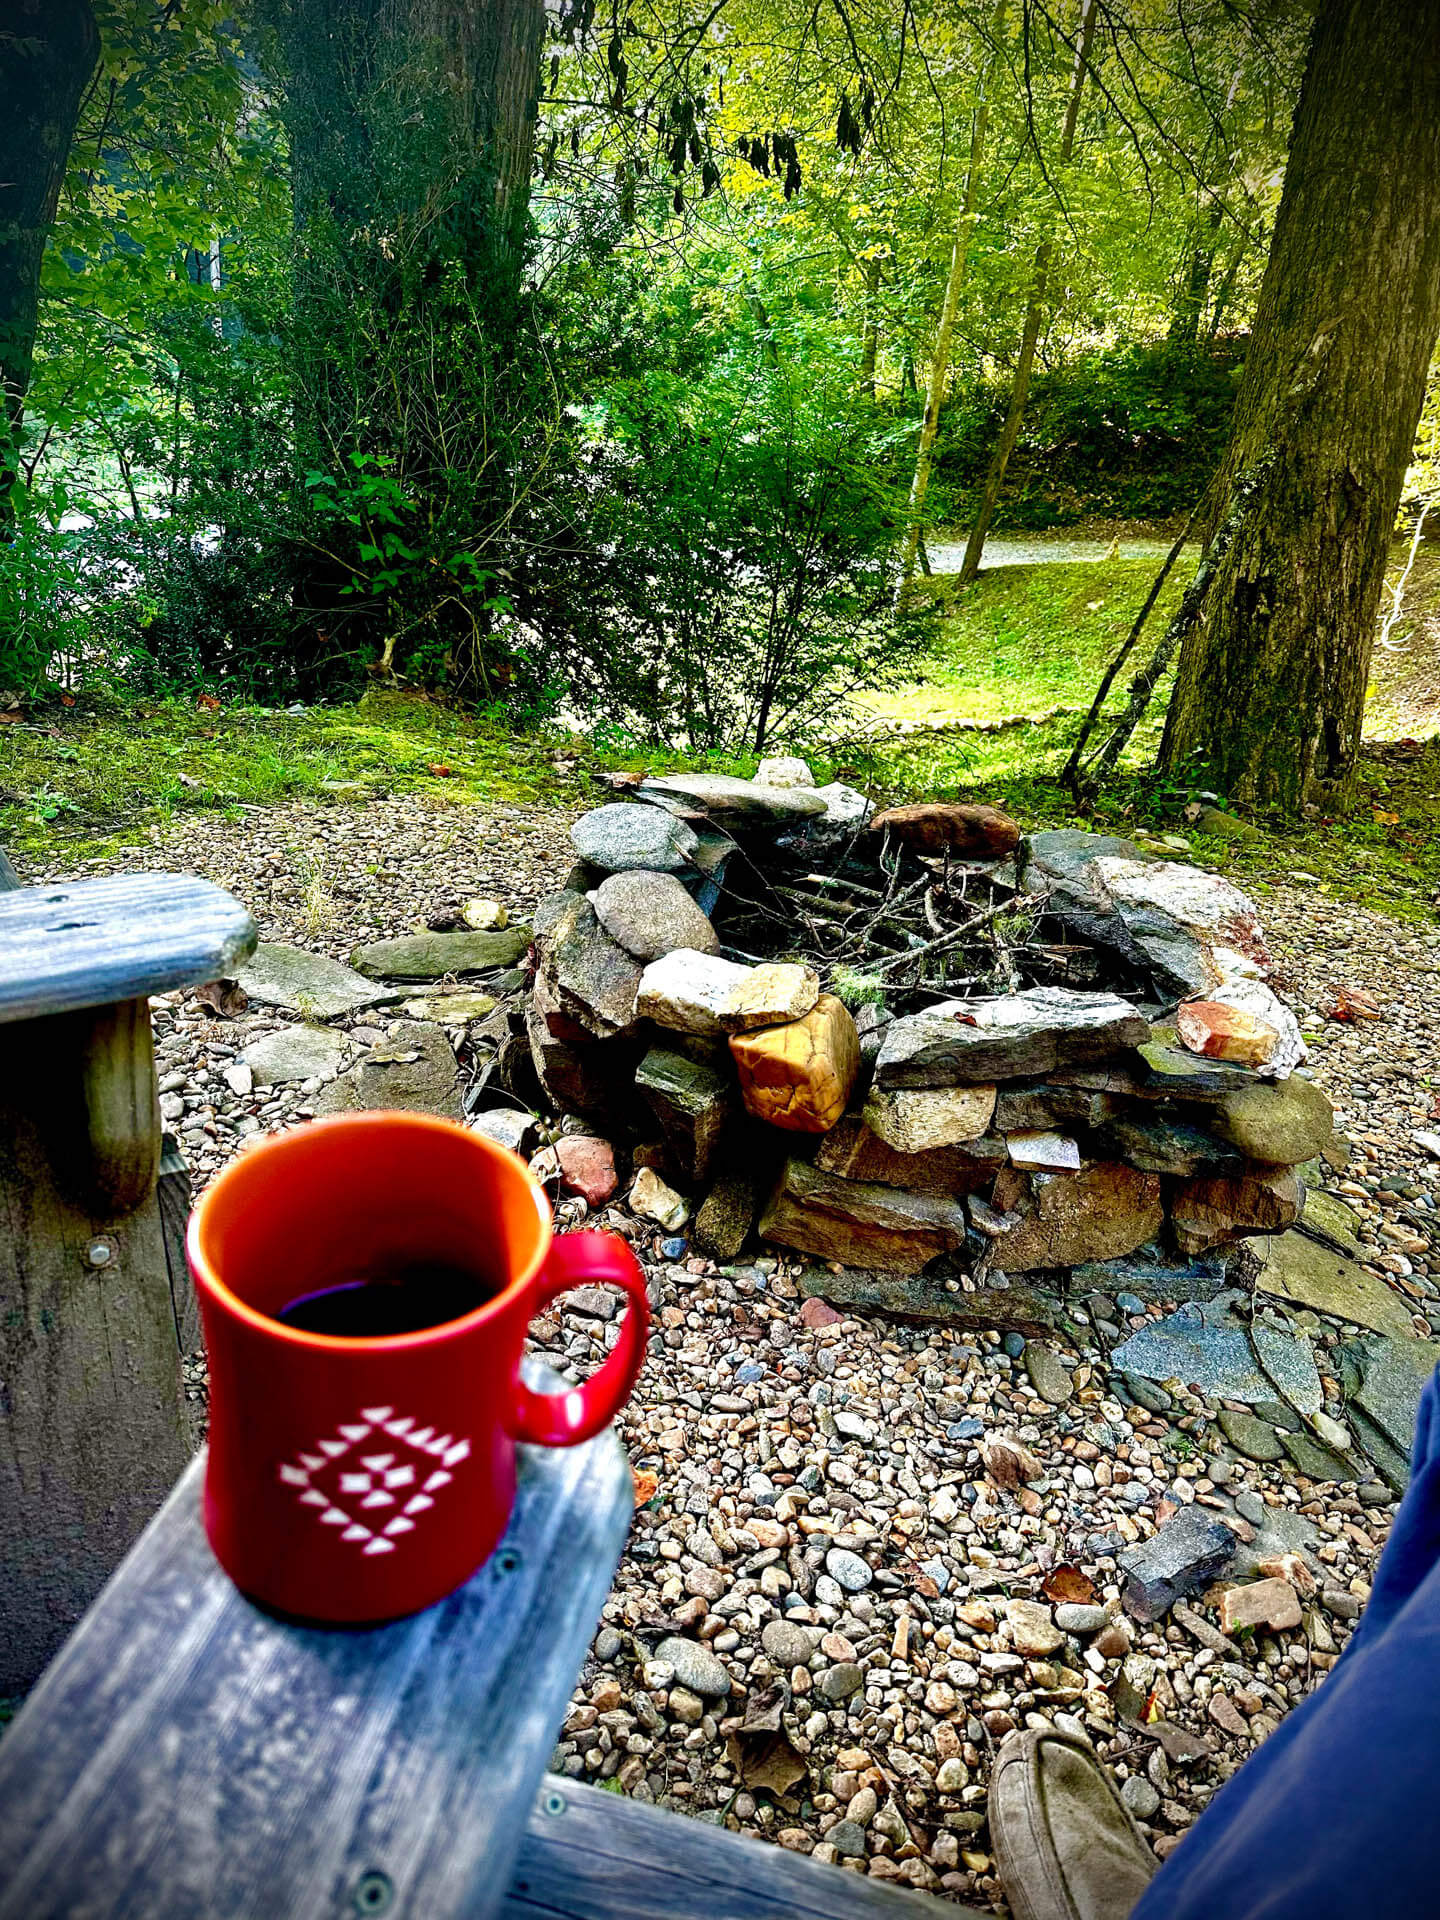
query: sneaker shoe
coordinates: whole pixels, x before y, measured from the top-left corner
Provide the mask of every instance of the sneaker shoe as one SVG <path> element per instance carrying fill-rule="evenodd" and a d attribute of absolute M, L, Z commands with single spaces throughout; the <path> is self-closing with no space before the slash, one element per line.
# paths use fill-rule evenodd
<path fill-rule="evenodd" d="M 999 1875 L 1015 1920 L 1126 1920 L 1157 1868 L 1158 1864 L 1122 1801 L 1111 1774 L 1086 1743 L 1062 1733 L 1050 1730 L 1017 1732 L 1005 1739 L 996 1759 L 989 1794 L 989 1826 Z"/>

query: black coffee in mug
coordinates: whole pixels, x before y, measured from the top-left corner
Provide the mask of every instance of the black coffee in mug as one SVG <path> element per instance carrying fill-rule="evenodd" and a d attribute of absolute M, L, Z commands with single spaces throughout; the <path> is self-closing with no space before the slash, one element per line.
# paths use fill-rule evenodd
<path fill-rule="evenodd" d="M 496 1293 L 496 1288 L 477 1272 L 453 1265 L 419 1262 L 366 1278 L 343 1282 L 299 1296 L 282 1307 L 276 1317 L 283 1324 L 303 1331 L 349 1339 L 374 1339 L 421 1331 L 459 1318 L 481 1306 Z"/>

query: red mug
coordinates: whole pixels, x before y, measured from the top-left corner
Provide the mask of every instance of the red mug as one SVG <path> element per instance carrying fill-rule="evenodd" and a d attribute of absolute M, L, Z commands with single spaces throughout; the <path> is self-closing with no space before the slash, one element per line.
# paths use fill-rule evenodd
<path fill-rule="evenodd" d="M 442 1598 L 475 1573 L 504 1535 L 515 1496 L 517 1441 L 568 1446 L 601 1432 L 627 1400 L 642 1366 L 650 1312 L 643 1275 L 630 1247 L 615 1235 L 588 1231 L 555 1239 L 545 1194 L 519 1159 L 490 1140 L 445 1120 L 410 1113 L 368 1112 L 325 1119 L 273 1136 L 233 1163 L 202 1198 L 191 1217 L 186 1248 L 199 1299 L 210 1375 L 210 1429 L 203 1518 L 215 1556 L 242 1592 L 282 1614 L 335 1623 L 377 1622 L 412 1613 Z M 473 1311 L 421 1330 L 360 1339 L 302 1330 L 275 1317 L 299 1297 L 417 1263 L 433 1263 L 474 1273 L 494 1291 Z M 588 1383 L 556 1393 L 537 1393 L 520 1380 L 519 1365 L 528 1323 L 545 1305 L 575 1286 L 598 1283 L 621 1287 L 630 1301 L 614 1350 Z"/>

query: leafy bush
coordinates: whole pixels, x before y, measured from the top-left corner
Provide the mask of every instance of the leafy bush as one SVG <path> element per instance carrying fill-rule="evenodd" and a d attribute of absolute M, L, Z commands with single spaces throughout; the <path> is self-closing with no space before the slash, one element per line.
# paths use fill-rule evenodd
<path fill-rule="evenodd" d="M 11 516 L 0 530 L 0 691 L 32 695 L 54 681 L 66 683 L 79 673 L 91 648 L 90 609 L 95 584 L 87 575 L 83 536 L 62 526 L 70 501 L 65 487 L 58 483 L 48 490 L 32 488 L 17 480 L 7 489 L 7 505 Z"/>
<path fill-rule="evenodd" d="M 1088 515 L 1145 519 L 1189 512 L 1218 464 L 1227 438 L 1242 360 L 1228 342 L 1210 352 L 1178 353 L 1164 344 L 1133 346 L 1082 357 L 1036 375 L 1001 500 L 1000 523 L 1021 529 L 1060 526 Z M 936 467 L 942 492 L 933 516 L 962 522 L 973 511 L 1008 400 L 1008 382 L 972 386 L 956 395 L 943 416 Z"/>
<path fill-rule="evenodd" d="M 540 613 L 577 708 L 617 729 L 693 750 L 763 748 L 772 737 L 811 722 L 850 689 L 879 679 L 915 641 L 897 637 L 888 613 L 888 571 L 900 504 L 886 476 L 894 429 L 861 395 L 849 366 L 815 350 L 814 325 L 802 315 L 783 325 L 730 326 L 698 345 L 686 327 L 673 362 L 609 384 L 583 413 L 582 460 L 575 471 L 569 540 Z"/>

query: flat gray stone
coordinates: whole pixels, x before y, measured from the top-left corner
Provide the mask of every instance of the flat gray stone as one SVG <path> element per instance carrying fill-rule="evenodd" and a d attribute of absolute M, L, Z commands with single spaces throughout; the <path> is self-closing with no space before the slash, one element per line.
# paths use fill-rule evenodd
<path fill-rule="evenodd" d="M 1282 1234 L 1250 1239 L 1250 1249 L 1261 1264 L 1256 1286 L 1262 1293 L 1398 1338 L 1414 1337 L 1410 1314 L 1402 1299 L 1379 1277 L 1356 1262 L 1292 1229 Z"/>
<path fill-rule="evenodd" d="M 497 1108 L 473 1115 L 468 1122 L 470 1130 L 484 1135 L 498 1144 L 517 1154 L 525 1154 L 533 1143 L 535 1132 L 535 1116 L 527 1110 L 508 1108 Z"/>
<path fill-rule="evenodd" d="M 337 1073 L 352 1053 L 352 1044 L 346 1036 L 322 1027 L 296 1026 L 275 1031 L 252 1042 L 242 1051 L 241 1060 L 251 1069 L 257 1086 L 292 1084 Z"/>
<path fill-rule="evenodd" d="M 1259 1368 L 1244 1325 L 1230 1310 L 1231 1296 L 1219 1296 L 1213 1302 L 1188 1302 L 1174 1313 L 1136 1332 L 1111 1355 L 1112 1364 L 1131 1375 L 1163 1382 L 1175 1379 L 1215 1396 L 1252 1403 L 1272 1397 L 1275 1389 Z"/>
<path fill-rule="evenodd" d="M 444 1030 L 431 1022 L 401 1022 L 383 1046 L 377 1047 L 323 1091 L 315 1103 L 317 1113 L 386 1109 L 425 1112 L 455 1119 L 462 1117 L 458 1059 Z"/>
<path fill-rule="evenodd" d="M 611 874 L 591 896 L 598 922 L 608 936 L 639 961 L 645 964 L 679 948 L 715 954 L 720 944 L 711 923 L 673 873 L 633 870 Z"/>
<path fill-rule="evenodd" d="M 399 997 L 330 957 L 283 944 L 261 944 L 235 977 L 249 998 L 258 1004 L 278 1006 L 322 1021 Z"/>
<path fill-rule="evenodd" d="M 582 859 L 608 873 L 640 869 L 674 872 L 688 865 L 697 847 L 697 837 L 690 826 L 659 807 L 619 802 L 593 809 L 571 825 L 571 840 Z"/>
<path fill-rule="evenodd" d="M 1358 1366 L 1362 1380 L 1351 1399 L 1378 1428 L 1396 1450 L 1408 1459 L 1412 1449 L 1420 1396 L 1434 1369 L 1440 1348 L 1424 1340 L 1370 1337 L 1348 1343 L 1345 1352 Z"/>
<path fill-rule="evenodd" d="M 656 1651 L 655 1659 L 671 1666 L 680 1685 L 705 1698 L 722 1698 L 730 1692 L 732 1683 L 728 1672 L 716 1655 L 698 1642 L 676 1635 L 662 1640 Z"/>
<path fill-rule="evenodd" d="M 401 981 L 429 981 L 453 975 L 481 973 L 512 966 L 526 953 L 532 939 L 529 926 L 519 926 L 497 931 L 415 935 L 367 944 L 352 951 L 351 962 L 358 972 L 374 979 Z"/>
<path fill-rule="evenodd" d="M 876 1063 L 875 1084 L 880 1088 L 938 1087 L 1044 1075 L 1062 1066 L 1091 1063 L 1121 1049 L 1137 1047 L 1149 1038 L 1149 1025 L 1129 1002 L 1113 994 L 1077 992 L 1061 988 L 1034 988 L 1021 993 L 965 1002 L 946 1002 L 931 1010 L 896 1018 L 886 1028 Z"/>
<path fill-rule="evenodd" d="M 1260 1562 L 1290 1553 L 1301 1555 L 1317 1574 L 1322 1569 L 1313 1552 L 1319 1535 L 1315 1526 L 1294 1510 L 1286 1507 L 1271 1507 L 1247 1489 L 1236 1498 L 1236 1509 L 1256 1530 L 1256 1539 L 1237 1547 L 1229 1572 L 1234 1579 L 1258 1577 Z"/>
<path fill-rule="evenodd" d="M 1282 1444 L 1296 1470 L 1310 1479 L 1322 1483 L 1335 1483 L 1358 1480 L 1364 1476 L 1340 1454 L 1306 1434 L 1284 1434 Z"/>
<path fill-rule="evenodd" d="M 1256 1315 L 1251 1324 L 1251 1340 L 1264 1371 L 1287 1402 L 1304 1416 L 1319 1415 L 1324 1405 L 1323 1391 L 1310 1340 L 1296 1329 L 1275 1317 L 1262 1313 Z"/>
<path fill-rule="evenodd" d="M 699 809 L 726 825 L 759 822 L 789 822 L 818 817 L 828 812 L 827 802 L 814 788 L 770 785 L 737 777 L 702 773 L 690 774 L 680 773 L 643 780 L 639 792 L 663 805 Z"/>
<path fill-rule="evenodd" d="M 1346 1204 L 1322 1188 L 1307 1186 L 1306 1201 L 1299 1228 L 1304 1235 L 1322 1242 L 1349 1258 L 1363 1260 L 1364 1254 L 1360 1236 L 1361 1223 L 1358 1215 Z"/>
<path fill-rule="evenodd" d="M 1051 1405 L 1060 1406 L 1068 1402 L 1073 1392 L 1073 1383 L 1069 1372 L 1063 1365 L 1053 1349 L 1040 1343 L 1028 1343 L 1022 1357 L 1027 1375 L 1037 1394 Z"/>
<path fill-rule="evenodd" d="M 1284 1457 L 1284 1450 L 1274 1428 L 1253 1415 L 1222 1409 L 1218 1416 L 1218 1422 L 1229 1443 L 1246 1458 L 1263 1463 L 1275 1462 Z"/>

